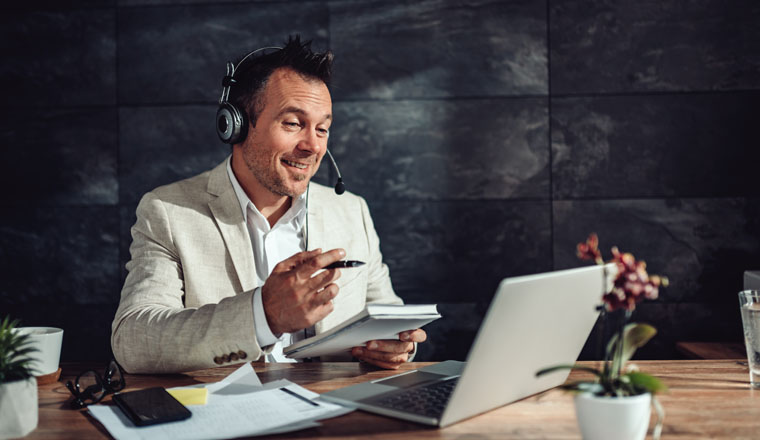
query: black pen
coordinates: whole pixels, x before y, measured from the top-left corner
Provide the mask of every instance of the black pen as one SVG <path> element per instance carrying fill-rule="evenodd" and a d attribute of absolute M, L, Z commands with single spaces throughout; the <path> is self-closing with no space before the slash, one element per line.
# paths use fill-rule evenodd
<path fill-rule="evenodd" d="M 307 398 L 284 387 L 283 386 L 280 390 L 307 403 L 311 405 L 319 407 L 319 404 L 318 404 L 310 399 Z"/>
<path fill-rule="evenodd" d="M 364 265 L 365 263 L 361 261 L 353 260 L 346 260 L 342 261 L 338 261 L 324 267 L 325 269 L 348 268 L 358 267 Z"/>

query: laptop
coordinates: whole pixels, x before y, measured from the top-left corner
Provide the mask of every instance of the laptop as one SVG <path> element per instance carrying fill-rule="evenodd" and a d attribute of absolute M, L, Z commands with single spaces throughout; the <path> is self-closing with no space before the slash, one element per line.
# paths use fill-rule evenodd
<path fill-rule="evenodd" d="M 565 383 L 570 370 L 563 370 L 536 377 L 536 370 L 559 364 L 571 364 L 575 362 L 598 317 L 597 307 L 600 303 L 605 284 L 602 265 L 523 276 L 506 278 L 499 285 L 465 362 L 449 360 L 408 372 L 331 391 L 320 395 L 326 400 L 374 413 L 434 426 L 444 427 Z M 608 273 L 614 273 L 614 265 L 607 265 Z"/>

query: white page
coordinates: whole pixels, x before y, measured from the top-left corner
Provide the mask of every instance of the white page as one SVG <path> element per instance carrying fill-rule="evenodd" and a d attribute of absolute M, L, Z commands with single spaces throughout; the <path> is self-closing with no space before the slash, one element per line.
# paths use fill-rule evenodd
<path fill-rule="evenodd" d="M 315 421 L 349 413 L 355 409 L 317 400 L 319 395 L 284 379 L 262 385 L 249 362 L 220 381 L 207 386 L 209 392 L 207 405 L 189 405 L 192 416 L 186 420 L 145 427 L 136 427 L 117 406 L 93 405 L 88 408 L 90 412 L 117 440 L 148 439 L 217 439 L 288 432 L 320 425 Z M 283 387 L 316 404 L 310 404 L 304 400 L 282 391 Z"/>
<path fill-rule="evenodd" d="M 227 394 L 226 389 L 231 385 L 236 385 L 240 384 L 248 386 L 251 390 L 255 387 L 262 387 L 260 380 L 252 367 L 251 363 L 246 363 L 218 382 L 206 383 L 202 383 L 185 386 L 169 388 L 166 390 L 183 389 L 206 388 L 209 396 L 216 393 Z M 219 392 L 225 388 L 225 392 Z"/>
<path fill-rule="evenodd" d="M 256 386 L 262 386 L 261 382 L 252 366 L 249 362 L 247 362 L 220 381 L 215 383 L 209 384 L 206 387 L 209 393 L 213 393 L 231 384 L 242 384 Z"/>
<path fill-rule="evenodd" d="M 397 339 L 400 332 L 419 328 L 441 317 L 435 304 L 367 304 L 362 311 L 345 320 L 326 332 L 302 340 L 283 348 L 286 357 L 296 359 L 349 352 L 352 347 L 364 345 L 367 341 L 375 339 Z"/>
<path fill-rule="evenodd" d="M 218 397 L 206 405 L 189 406 L 193 416 L 186 420 L 145 427 L 136 427 L 116 406 L 94 405 L 89 407 L 90 413 L 103 424 L 112 436 L 118 440 L 137 439 L 218 439 L 234 437 L 260 435 L 265 433 L 284 432 L 313 425 L 314 421 L 345 414 L 354 410 L 327 402 L 319 401 L 314 405 L 284 392 L 281 388 L 286 388 L 312 401 L 308 396 L 314 394 L 293 383 L 283 387 L 275 388 L 243 395 Z"/>
<path fill-rule="evenodd" d="M 400 332 L 420 328 L 432 321 L 438 319 L 440 315 L 428 316 L 406 316 L 402 317 L 388 316 L 377 316 L 335 333 L 312 344 L 295 352 L 290 352 L 296 344 L 289 346 L 284 349 L 287 357 L 296 359 L 349 352 L 352 347 L 363 346 L 368 340 L 397 339 Z M 297 344 L 304 344 L 305 339 Z"/>

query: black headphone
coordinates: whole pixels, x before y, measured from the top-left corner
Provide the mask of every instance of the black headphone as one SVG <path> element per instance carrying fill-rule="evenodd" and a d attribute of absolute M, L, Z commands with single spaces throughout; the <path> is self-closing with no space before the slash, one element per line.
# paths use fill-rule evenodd
<path fill-rule="evenodd" d="M 236 66 L 231 62 L 227 62 L 227 72 L 222 81 L 223 88 L 216 117 L 216 131 L 221 141 L 228 144 L 238 144 L 246 138 L 248 127 L 248 119 L 245 110 L 240 108 L 228 101 L 230 88 L 237 83 L 234 76 L 244 62 L 250 57 L 261 51 L 271 49 L 283 49 L 275 46 L 257 49 L 251 52 L 241 59 Z"/>

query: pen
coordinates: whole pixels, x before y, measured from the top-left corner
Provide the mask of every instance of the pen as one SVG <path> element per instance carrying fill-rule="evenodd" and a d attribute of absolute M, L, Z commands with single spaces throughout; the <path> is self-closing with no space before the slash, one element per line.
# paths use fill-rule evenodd
<path fill-rule="evenodd" d="M 307 398 L 284 387 L 283 386 L 280 390 L 307 403 L 314 406 L 319 406 L 318 404 L 310 399 Z"/>
<path fill-rule="evenodd" d="M 349 268 L 358 267 L 364 265 L 365 263 L 361 261 L 353 260 L 346 260 L 342 261 L 338 261 L 324 267 L 326 269 L 345 268 Z"/>

